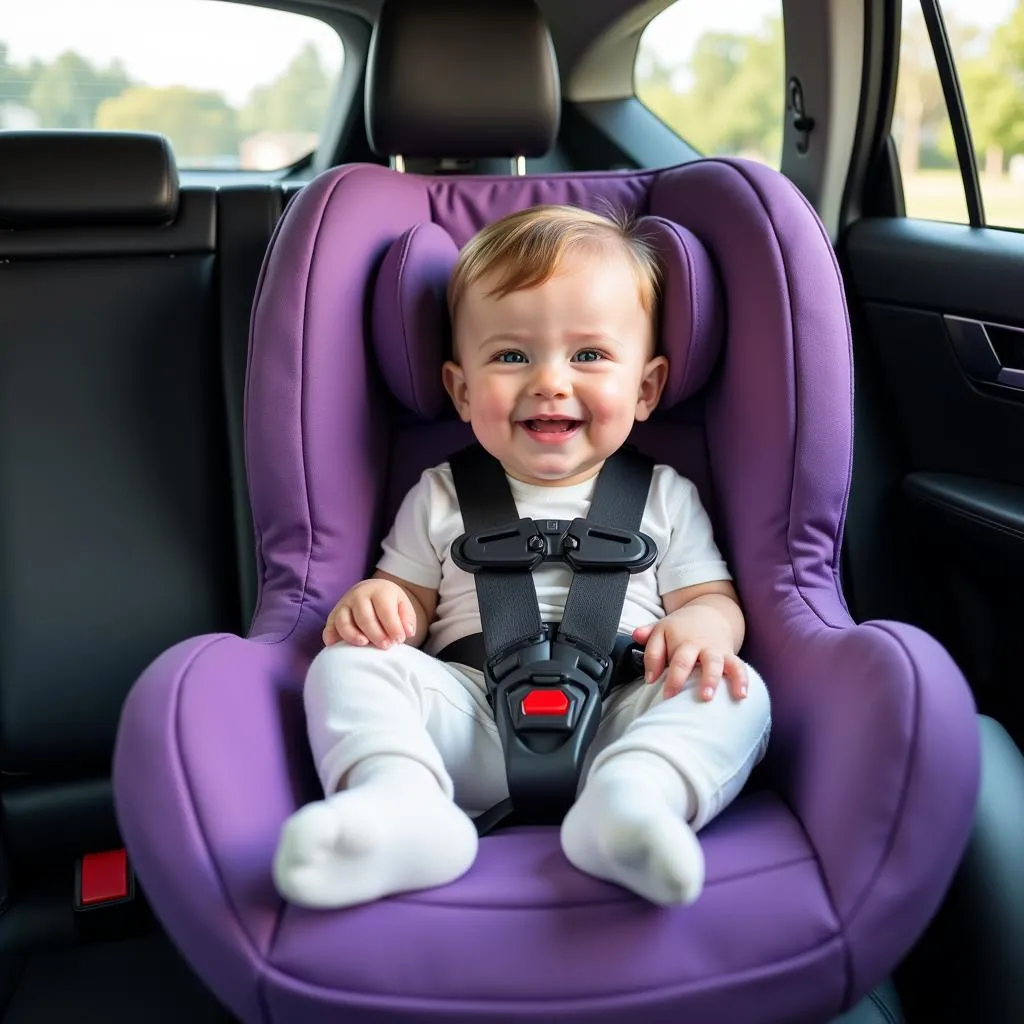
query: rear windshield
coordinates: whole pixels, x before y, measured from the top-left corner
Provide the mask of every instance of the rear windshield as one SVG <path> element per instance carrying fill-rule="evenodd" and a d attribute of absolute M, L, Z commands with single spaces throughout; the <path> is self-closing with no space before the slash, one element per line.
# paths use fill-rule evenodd
<path fill-rule="evenodd" d="M 74 4 L 63 0 L 33 0 L 8 7 L 0 24 L 0 129 L 64 129 L 154 131 L 169 137 L 180 168 L 269 171 L 287 167 L 315 150 L 325 125 L 344 57 L 342 40 L 329 25 L 307 16 L 216 0 L 90 0 Z"/>

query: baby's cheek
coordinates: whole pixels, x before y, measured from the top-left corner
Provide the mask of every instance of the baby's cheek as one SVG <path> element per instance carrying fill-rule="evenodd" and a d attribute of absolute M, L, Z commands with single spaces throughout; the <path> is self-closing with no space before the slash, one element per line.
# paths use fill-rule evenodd
<path fill-rule="evenodd" d="M 627 386 L 627 382 L 617 377 L 609 377 L 596 386 L 592 394 L 592 413 L 594 418 L 612 422 L 632 414 L 636 404 L 636 392 Z"/>
<path fill-rule="evenodd" d="M 590 411 L 592 425 L 597 429 L 603 431 L 615 431 L 630 430 L 634 422 L 636 403 L 621 392 L 614 394 L 605 395 L 600 402 L 595 402 Z"/>
<path fill-rule="evenodd" d="M 482 391 L 478 397 L 475 410 L 482 420 L 490 422 L 497 422 L 509 419 L 514 403 L 500 388 L 490 388 Z"/>

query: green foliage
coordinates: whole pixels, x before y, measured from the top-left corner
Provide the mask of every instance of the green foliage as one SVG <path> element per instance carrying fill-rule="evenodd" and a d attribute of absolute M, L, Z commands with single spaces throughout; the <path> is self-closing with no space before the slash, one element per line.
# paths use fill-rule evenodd
<path fill-rule="evenodd" d="M 744 154 L 777 166 L 780 158 L 785 100 L 783 27 L 781 17 L 767 18 L 753 34 L 709 32 L 699 37 L 689 62 L 670 68 L 651 56 L 636 77 L 637 97 L 688 143 L 704 154 Z"/>
<path fill-rule="evenodd" d="M 323 127 L 329 105 L 332 82 L 322 65 L 318 51 L 312 44 L 306 44 L 280 76 L 268 85 L 255 88 L 239 115 L 239 125 L 244 134 L 265 130 L 278 131 L 319 132 Z"/>
<path fill-rule="evenodd" d="M 142 129 L 166 133 L 183 162 L 232 156 L 246 137 L 258 132 L 317 133 L 322 129 L 330 103 L 332 82 L 314 45 L 307 44 L 276 79 L 254 89 L 237 112 L 220 94 L 178 86 L 159 89 L 133 82 L 118 63 L 99 69 L 74 52 L 65 52 L 50 63 L 11 64 L 7 45 L 0 41 L 0 104 L 15 103 L 36 112 L 41 127 Z M 667 64 L 642 46 L 635 82 L 638 98 L 695 148 L 705 154 L 744 154 L 777 166 L 780 156 L 785 104 L 783 25 L 781 17 L 771 17 L 748 33 L 707 32 L 700 37 L 686 62 Z M 1024 151 L 1024 0 L 1018 0 L 1007 20 L 987 37 L 947 16 L 947 29 L 954 51 L 979 161 L 997 154 L 997 165 Z M 906 174 L 920 167 L 954 167 L 956 160 L 944 100 L 923 21 L 918 15 L 904 24 L 893 132 Z"/>
<path fill-rule="evenodd" d="M 106 69 L 98 69 L 74 52 L 68 51 L 59 56 L 49 65 L 35 65 L 29 77 L 31 82 L 26 104 L 38 114 L 43 128 L 72 129 L 88 129 L 93 127 L 96 111 L 103 101 L 122 92 L 129 83 L 123 68 L 115 64 Z"/>
<path fill-rule="evenodd" d="M 33 80 L 21 69 L 11 64 L 9 60 L 9 50 L 6 43 L 0 40 L 0 103 L 7 102 L 12 102 L 24 105 L 28 102 L 28 98 Z"/>
<path fill-rule="evenodd" d="M 642 46 L 635 84 L 638 97 L 680 136 L 703 154 L 744 154 L 778 166 L 784 117 L 784 50 L 781 18 L 769 18 L 753 34 L 707 33 L 699 38 L 689 59 L 677 65 L 664 64 Z M 955 58 L 979 162 L 995 148 L 1003 159 L 1024 152 L 1024 0 L 1018 0 L 1006 21 L 986 39 L 977 28 L 946 14 L 946 28 Z M 955 167 L 957 163 L 949 120 L 932 50 L 920 11 L 910 15 L 903 27 L 893 132 L 904 173 L 913 173 L 920 167 Z"/>
<path fill-rule="evenodd" d="M 68 51 L 49 64 L 36 60 L 23 67 L 9 61 L 9 48 L 0 40 L 0 106 L 9 102 L 27 108 L 36 115 L 40 128 L 154 131 L 168 136 L 181 164 L 235 160 L 244 137 L 263 131 L 317 134 L 323 128 L 331 98 L 332 82 L 315 47 L 308 43 L 274 81 L 253 89 L 240 111 L 231 106 L 221 93 L 178 86 L 156 88 L 132 81 L 118 62 L 100 69 L 78 54 Z"/>
<path fill-rule="evenodd" d="M 1018 2 L 1007 20 L 995 30 L 986 51 L 969 60 L 957 62 L 974 144 L 979 156 L 992 146 L 1000 149 L 1008 156 L 1024 152 L 1024 4 Z"/>
<path fill-rule="evenodd" d="M 236 112 L 219 93 L 189 89 L 183 86 L 163 88 L 132 86 L 116 97 L 107 99 L 100 105 L 95 118 L 95 128 L 102 130 L 151 131 L 167 136 L 176 151 L 197 162 L 237 151 L 239 138 Z"/>

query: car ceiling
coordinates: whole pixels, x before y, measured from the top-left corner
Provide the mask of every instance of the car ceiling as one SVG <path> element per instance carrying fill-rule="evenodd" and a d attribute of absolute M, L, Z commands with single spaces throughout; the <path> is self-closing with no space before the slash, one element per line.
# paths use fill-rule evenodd
<path fill-rule="evenodd" d="M 537 0 L 537 4 L 544 16 L 550 29 L 563 76 L 569 73 L 579 59 L 595 42 L 612 29 L 621 32 L 635 31 L 638 35 L 653 17 L 671 4 L 672 0 L 590 0 L 584 3 L 579 0 Z M 371 23 L 375 21 L 383 0 L 318 0 L 316 6 L 329 7 L 354 13 Z M 478 0 L 482 2 L 497 3 L 501 0 Z"/>

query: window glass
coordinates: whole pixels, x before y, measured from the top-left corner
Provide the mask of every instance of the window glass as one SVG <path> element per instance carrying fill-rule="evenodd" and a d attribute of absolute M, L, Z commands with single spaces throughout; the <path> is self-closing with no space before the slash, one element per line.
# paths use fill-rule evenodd
<path fill-rule="evenodd" d="M 704 155 L 738 155 L 752 158 L 777 168 L 780 163 L 785 104 L 785 63 L 781 0 L 717 0 L 713 3 L 678 0 L 651 21 L 640 40 L 635 71 L 635 95 L 685 141 Z"/>
<path fill-rule="evenodd" d="M 918 0 L 908 0 L 903 6 L 897 85 L 891 131 L 898 157 L 903 184 L 906 212 L 910 217 L 968 223 L 968 216 L 962 176 L 957 160 L 949 118 L 934 54 Z M 963 30 L 957 23 L 946 21 L 951 38 Z"/>
<path fill-rule="evenodd" d="M 343 46 L 335 30 L 315 19 L 270 9 L 211 0 L 94 0 L 75 4 L 62 0 L 36 0 L 9 6 L 0 25 L 0 129 L 150 130 L 168 136 L 180 167 L 265 170 L 283 168 L 316 149 L 343 61 Z"/>
<path fill-rule="evenodd" d="M 1024 228 L 1024 4 L 1011 0 L 943 0 L 943 16 L 964 99 L 979 175 L 986 222 L 994 226 Z M 904 5 L 903 35 L 892 137 L 897 146 L 908 216 L 965 223 L 968 219 L 961 172 L 957 161 L 952 134 L 934 57 L 918 2 L 909 2 Z"/>

